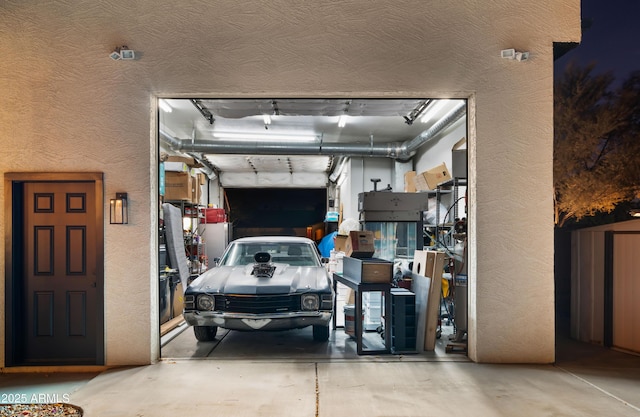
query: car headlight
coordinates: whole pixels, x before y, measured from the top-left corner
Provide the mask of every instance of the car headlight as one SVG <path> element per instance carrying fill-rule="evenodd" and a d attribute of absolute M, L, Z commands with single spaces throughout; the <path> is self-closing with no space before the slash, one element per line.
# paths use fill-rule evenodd
<path fill-rule="evenodd" d="M 197 301 L 198 310 L 204 310 L 209 311 L 214 309 L 215 305 L 215 301 L 213 297 L 205 294 L 206 295 L 199 295 Z"/>
<path fill-rule="evenodd" d="M 301 300 L 301 306 L 302 310 L 318 310 L 319 308 L 319 297 L 315 294 L 303 294 Z"/>

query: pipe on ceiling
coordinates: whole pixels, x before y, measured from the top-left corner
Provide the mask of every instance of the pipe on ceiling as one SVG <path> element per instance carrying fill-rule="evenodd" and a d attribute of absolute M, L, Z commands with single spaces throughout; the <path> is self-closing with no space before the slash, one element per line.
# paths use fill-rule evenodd
<path fill-rule="evenodd" d="M 223 154 L 246 154 L 250 149 L 252 154 L 265 155 L 322 155 L 376 157 L 384 157 L 406 161 L 415 155 L 418 148 L 432 139 L 440 132 L 454 123 L 466 114 L 466 102 L 462 102 L 455 107 L 434 125 L 413 139 L 400 143 L 388 143 L 376 144 L 372 142 L 368 144 L 360 143 L 331 143 L 323 142 L 319 143 L 295 142 L 233 141 L 210 141 L 186 139 L 184 140 L 175 138 L 160 129 L 160 138 L 174 150 L 186 153 Z"/>

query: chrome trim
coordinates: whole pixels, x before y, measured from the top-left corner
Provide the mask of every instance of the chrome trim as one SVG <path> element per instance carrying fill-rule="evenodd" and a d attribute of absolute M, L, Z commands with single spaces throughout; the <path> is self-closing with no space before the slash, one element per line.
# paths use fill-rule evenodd
<path fill-rule="evenodd" d="M 329 311 L 302 311 L 294 312 L 276 313 L 262 314 L 238 313 L 194 310 L 196 311 L 187 311 L 183 314 L 210 318 L 233 319 L 284 319 L 302 317 L 321 318 L 326 317 L 330 318 L 333 312 Z"/>

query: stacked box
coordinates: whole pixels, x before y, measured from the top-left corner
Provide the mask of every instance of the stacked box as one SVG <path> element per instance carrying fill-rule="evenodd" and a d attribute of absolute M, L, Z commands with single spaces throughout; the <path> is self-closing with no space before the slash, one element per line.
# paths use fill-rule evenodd
<path fill-rule="evenodd" d="M 393 263 L 386 260 L 375 258 L 356 258 L 345 256 L 343 259 L 343 276 L 350 278 L 363 283 L 391 283 L 393 276 Z"/>
<path fill-rule="evenodd" d="M 416 190 L 421 191 L 433 190 L 437 188 L 438 185 L 451 179 L 451 175 L 445 163 L 442 164 L 421 173 L 415 177 L 415 184 Z"/>
<path fill-rule="evenodd" d="M 451 171 L 453 178 L 467 178 L 467 159 L 466 138 L 464 137 L 456 143 L 452 148 L 452 167 Z"/>
<path fill-rule="evenodd" d="M 374 236 L 372 231 L 351 231 L 349 235 L 336 235 L 335 240 L 335 250 L 343 252 L 347 256 L 358 258 L 368 258 L 372 257 L 375 251 L 374 242 Z"/>
<path fill-rule="evenodd" d="M 179 172 L 165 171 L 165 192 L 164 197 L 165 201 L 176 201 L 183 200 L 192 201 L 192 176 L 187 172 Z"/>

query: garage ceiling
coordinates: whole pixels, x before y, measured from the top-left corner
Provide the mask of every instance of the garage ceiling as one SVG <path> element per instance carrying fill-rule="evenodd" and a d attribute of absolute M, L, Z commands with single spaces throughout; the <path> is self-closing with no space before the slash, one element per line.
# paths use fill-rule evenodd
<path fill-rule="evenodd" d="M 287 99 L 161 99 L 159 115 L 163 151 L 194 155 L 220 177 L 223 186 L 274 186 L 273 179 L 282 186 L 302 186 L 316 180 L 326 185 L 328 175 L 335 169 L 341 158 L 349 155 L 344 146 L 374 147 L 405 143 L 419 137 L 435 126 L 464 100 L 400 99 Z M 286 180 L 287 176 L 298 179 Z M 193 144 L 199 145 L 188 149 Z"/>

